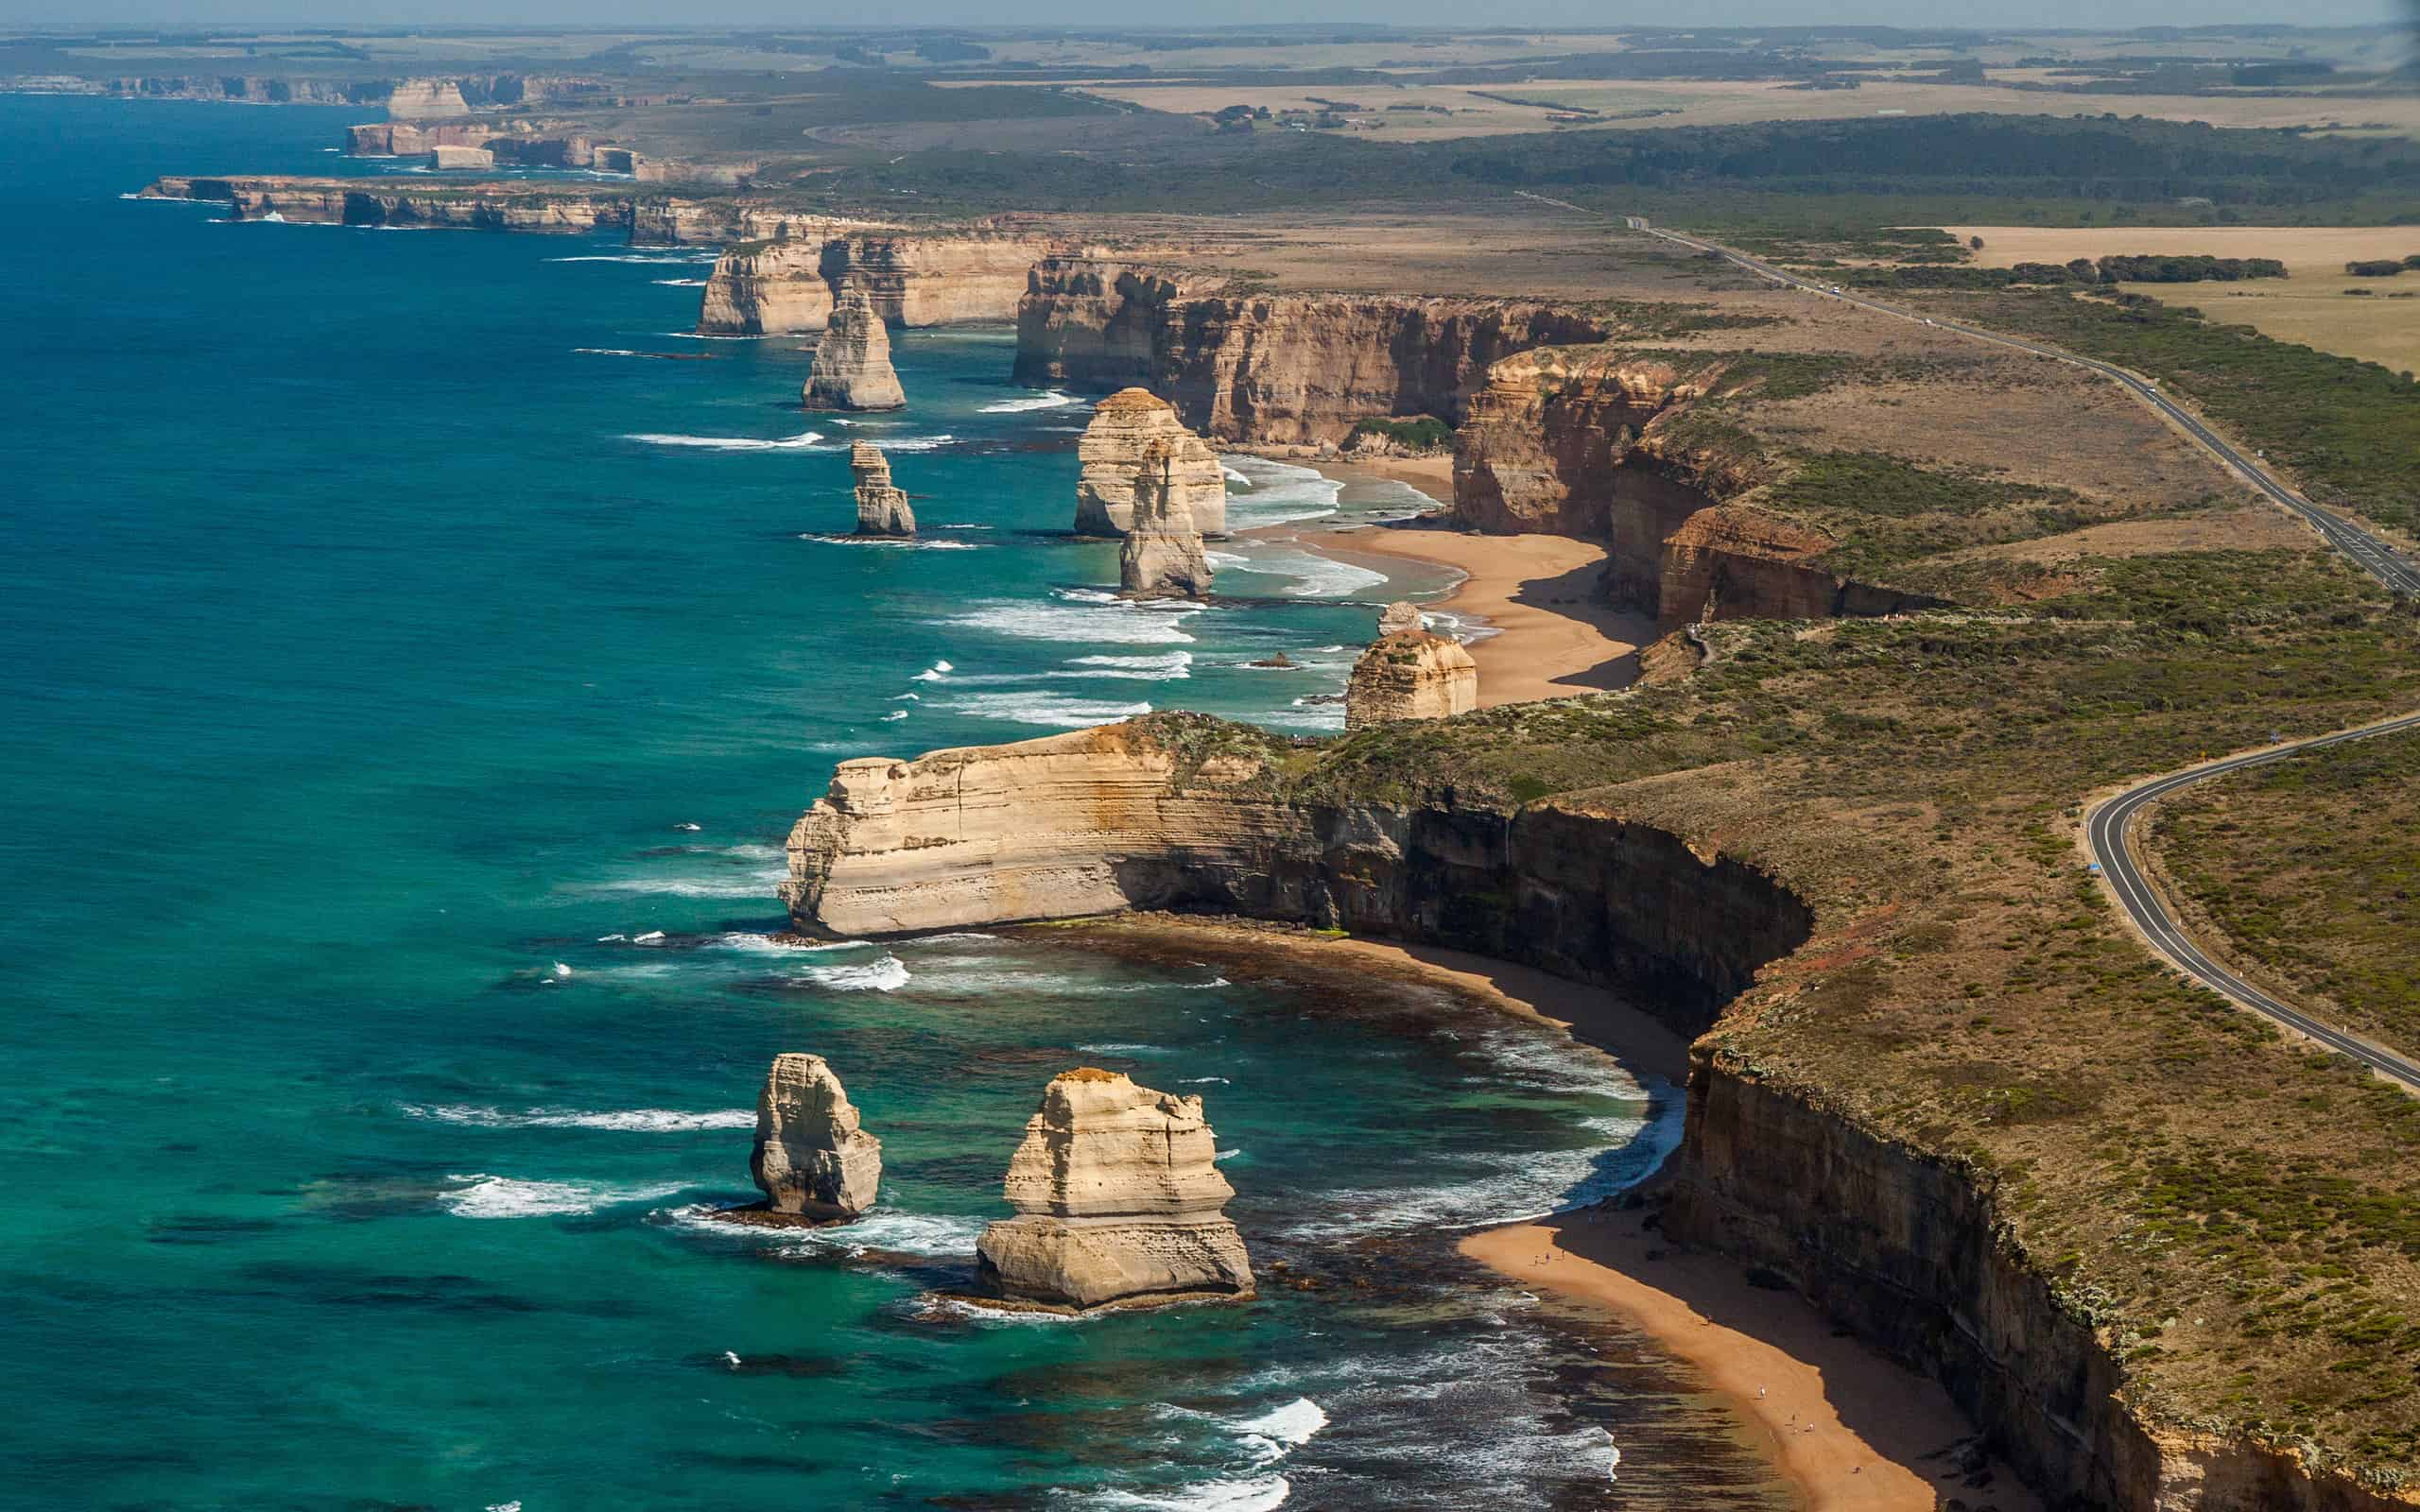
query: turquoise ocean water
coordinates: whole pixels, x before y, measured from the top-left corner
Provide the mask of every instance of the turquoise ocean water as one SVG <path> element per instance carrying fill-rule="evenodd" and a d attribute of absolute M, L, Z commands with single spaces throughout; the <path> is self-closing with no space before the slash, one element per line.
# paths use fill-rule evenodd
<path fill-rule="evenodd" d="M 839 757 L 1020 738 L 1153 708 L 1195 707 L 1315 733 L 1382 596 L 1441 590 L 1322 562 L 1280 541 L 1225 546 L 1221 608 L 1143 610 L 1108 601 L 1115 550 L 1066 541 L 1080 405 L 1008 386 L 1008 331 L 908 332 L 896 346 L 910 409 L 851 427 L 796 411 L 798 344 L 686 339 L 709 258 L 590 239 L 221 224 L 211 208 L 120 198 L 163 171 L 389 172 L 324 154 L 346 112 L 0 97 L 0 162 L 14 216 L 0 251 L 9 407 L 0 420 L 0 752 L 6 1008 L 0 1026 L 0 1504 L 58 1507 L 1359 1507 L 1600 1504 L 1605 1430 L 1666 1480 L 1625 1475 L 1626 1505 L 1763 1505 L 1762 1472 L 1635 1340 L 1468 1273 L 1449 1258 L 1454 1226 L 1564 1206 L 1650 1165 L 1675 1134 L 1672 1099 L 1555 1038 L 1415 996 L 1345 1004 L 1189 961 L 1132 962 L 986 935 L 809 951 L 774 945 L 781 838 Z M 1316 1282 L 1252 1304 L 1067 1323 L 1000 1322 L 933 1306 L 926 1293 L 963 1278 L 1018 1130 L 1050 1073 L 1084 1061 L 1206 1096 L 1254 1257 Z M 828 1055 L 887 1145 L 885 1206 L 859 1227 L 811 1236 L 733 1230 L 700 1214 L 746 1198 L 750 1108 L 767 1060 L 786 1048 Z M 931 534 L 918 548 L 847 544 L 849 436 L 882 439 Z M 1243 523 L 1400 509 L 1417 500 L 1237 458 Z M 1242 667 L 1283 649 L 1300 672 Z"/>

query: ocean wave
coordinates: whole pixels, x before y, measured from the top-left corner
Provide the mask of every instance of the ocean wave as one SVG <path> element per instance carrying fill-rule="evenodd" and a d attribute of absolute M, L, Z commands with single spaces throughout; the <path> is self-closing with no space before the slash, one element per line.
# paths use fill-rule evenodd
<path fill-rule="evenodd" d="M 619 879 L 587 885 L 581 890 L 616 894 L 658 895 L 692 898 L 769 898 L 787 876 L 786 868 L 780 872 L 755 876 L 638 878 Z M 653 943 L 641 936 L 632 943 Z"/>
<path fill-rule="evenodd" d="M 887 954 L 871 962 L 809 969 L 797 980 L 801 983 L 838 991 L 894 991 L 908 984 L 911 974 L 906 965 L 896 957 Z"/>
<path fill-rule="evenodd" d="M 1349 596 L 1386 584 L 1387 575 L 1305 551 L 1265 552 L 1247 559 L 1248 571 L 1285 577 L 1290 581 L 1278 591 L 1283 596 L 1325 598 Z"/>
<path fill-rule="evenodd" d="M 625 433 L 623 439 L 657 446 L 731 451 L 810 451 L 823 438 L 820 432 L 807 431 L 795 436 L 769 439 L 658 433 Z"/>
<path fill-rule="evenodd" d="M 1083 404 L 1080 398 L 1054 390 L 1042 395 L 1020 399 L 1002 401 L 979 406 L 977 412 L 994 414 L 1016 413 L 1061 408 Z"/>
<path fill-rule="evenodd" d="M 1130 655 L 1098 654 L 1076 657 L 1070 662 L 1070 666 L 1086 669 L 1080 672 L 1051 674 L 1056 676 L 1158 680 L 1181 680 L 1189 679 L 1193 657 L 1189 651 L 1176 650 L 1160 654 Z"/>
<path fill-rule="evenodd" d="M 1151 713 L 1154 706 L 1145 701 L 1121 703 L 1041 692 L 1030 693 L 970 694 L 948 700 L 944 707 L 971 717 L 1060 729 L 1089 728 Z"/>
<path fill-rule="evenodd" d="M 690 287 L 705 287 L 710 281 L 699 279 L 657 279 L 649 282 L 655 284 L 663 286 Z"/>
<path fill-rule="evenodd" d="M 942 1260 L 972 1258 L 985 1221 L 955 1215 L 912 1212 L 882 1206 L 848 1224 L 805 1229 L 771 1228 L 735 1225 L 716 1217 L 718 1208 L 709 1204 L 695 1204 L 652 1214 L 657 1220 L 686 1230 L 759 1245 L 781 1254 L 856 1256 L 870 1251 L 899 1253 Z"/>
<path fill-rule="evenodd" d="M 855 948 L 862 942 L 851 940 L 830 941 L 798 941 L 752 932 L 725 932 L 713 936 L 709 943 L 717 948 L 742 952 L 777 954 L 810 954 Z"/>
<path fill-rule="evenodd" d="M 1088 1500 L 1090 1505 L 1107 1508 L 1152 1509 L 1156 1512 L 1272 1512 L 1287 1502 L 1290 1494 L 1290 1486 L 1284 1476 L 1270 1475 L 1246 1478 L 1218 1479 L 1195 1484 L 1166 1492 L 1149 1493 L 1119 1490 L 1101 1491 Z"/>
<path fill-rule="evenodd" d="M 1180 612 L 1151 611 L 1104 593 L 1098 600 L 1076 598 L 1074 590 L 1064 595 L 1065 601 L 1050 603 L 994 602 L 950 617 L 944 623 L 1016 639 L 1099 644 L 1167 644 L 1194 643 L 1184 623 L 1199 609 Z"/>
<path fill-rule="evenodd" d="M 1230 479 L 1227 518 L 1230 528 L 1253 528 L 1336 515 L 1343 485 L 1310 468 L 1234 454 L 1220 458 Z"/>
<path fill-rule="evenodd" d="M 1165 1055 L 1169 1052 L 1163 1047 L 1146 1043 L 1125 1042 L 1097 1042 L 1077 1044 L 1074 1048 L 1088 1054 L 1127 1057 L 1131 1057 Z"/>
<path fill-rule="evenodd" d="M 1290 1402 L 1254 1418 L 1232 1423 L 1233 1430 L 1239 1435 L 1263 1440 L 1276 1449 L 1276 1456 L 1306 1443 L 1329 1423 L 1329 1418 L 1317 1403 L 1306 1397 L 1299 1397 Z"/>
<path fill-rule="evenodd" d="M 543 260 L 549 263 L 601 263 L 661 266 L 670 264 L 695 264 L 716 260 L 699 253 L 649 253 L 625 252 L 614 254 L 580 254 L 550 257 Z"/>
<path fill-rule="evenodd" d="M 438 1194 L 440 1203 L 458 1217 L 490 1219 L 591 1213 L 612 1206 L 660 1199 L 681 1191 L 678 1185 L 648 1187 L 619 1187 L 563 1181 L 527 1180 L 482 1174 L 448 1175 L 446 1180 L 464 1184 Z"/>
<path fill-rule="evenodd" d="M 955 444 L 955 436 L 946 433 L 925 436 L 885 437 L 879 436 L 873 438 L 886 454 L 929 452 Z M 845 425 L 853 422 L 839 421 Z"/>
<path fill-rule="evenodd" d="M 697 1112 L 653 1108 L 598 1111 L 542 1108 L 514 1112 L 496 1108 L 466 1105 L 402 1105 L 408 1116 L 438 1122 L 483 1127 L 516 1128 L 575 1128 L 631 1132 L 671 1132 L 753 1127 L 756 1113 L 751 1108 L 736 1108 Z"/>
<path fill-rule="evenodd" d="M 575 354 L 594 354 L 635 357 L 645 355 L 642 352 L 631 349 L 606 349 L 588 347 L 579 347 L 572 350 Z"/>
<path fill-rule="evenodd" d="M 821 543 L 913 550 L 970 550 L 984 549 L 977 543 L 919 537 L 908 538 L 807 532 L 800 534 L 798 539 Z"/>

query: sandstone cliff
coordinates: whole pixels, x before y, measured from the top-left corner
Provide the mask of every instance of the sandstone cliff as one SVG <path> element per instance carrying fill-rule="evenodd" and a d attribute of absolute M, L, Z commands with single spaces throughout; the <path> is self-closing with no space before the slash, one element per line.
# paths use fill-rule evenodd
<path fill-rule="evenodd" d="M 1384 633 L 1357 660 L 1347 685 L 1345 725 L 1349 731 L 1400 720 L 1437 719 L 1471 711 L 1478 706 L 1478 667 L 1468 652 L 1458 643 L 1418 627 L 1417 610 L 1411 610 L 1412 627 Z"/>
<path fill-rule="evenodd" d="M 1205 597 L 1211 588 L 1212 571 L 1175 469 L 1176 450 L 1166 438 L 1154 438 L 1146 448 L 1132 485 L 1131 526 L 1120 545 L 1121 593 L 1128 598 Z"/>
<path fill-rule="evenodd" d="M 1135 485 L 1148 449 L 1156 441 L 1168 447 L 1169 481 L 1197 531 L 1215 540 L 1225 537 L 1225 473 L 1216 453 L 1182 423 L 1170 404 L 1141 388 L 1126 388 L 1099 401 L 1077 448 L 1081 468 L 1073 529 L 1083 535 L 1122 535 L 1133 527 Z"/>
<path fill-rule="evenodd" d="M 408 78 L 396 82 L 387 100 L 387 111 L 391 119 L 402 120 L 455 116 L 468 113 L 471 107 L 458 83 L 451 79 L 426 78 Z"/>
<path fill-rule="evenodd" d="M 1455 515 L 1464 526 L 1495 533 L 1545 532 L 1603 541 L 1609 549 L 1602 592 L 1616 605 L 1655 615 L 1664 628 L 1713 619 L 1819 617 L 1901 612 L 1939 602 L 1857 580 L 1824 568 L 1819 559 L 1841 542 L 1756 507 L 1756 490 L 1787 473 L 1788 461 L 1764 455 L 1745 434 L 1724 425 L 1694 427 L 1688 422 L 1727 376 L 1720 358 L 1685 369 L 1663 359 L 1641 359 L 1616 347 L 1594 345 L 1527 352 L 1494 365 L 1459 434 L 1454 473 Z"/>
<path fill-rule="evenodd" d="M 534 232 L 622 232 L 636 245 L 683 245 L 775 237 L 822 222 L 822 217 L 743 199 L 700 199 L 612 187 L 578 188 L 527 180 L 400 187 L 391 180 L 266 176 L 222 177 L 169 176 L 154 180 L 139 196 L 227 203 L 231 219 L 279 219 L 323 224 L 402 225 Z M 553 148 L 534 142 L 531 150 L 543 153 Z"/>
<path fill-rule="evenodd" d="M 906 399 L 890 358 L 890 343 L 886 328 L 863 290 L 851 288 L 837 302 L 825 333 L 817 345 L 809 376 L 802 391 L 802 402 L 807 409 L 881 410 L 904 407 Z"/>
<path fill-rule="evenodd" d="M 1594 317 L 1545 305 L 1509 301 L 1384 296 L 1304 295 L 1230 296 L 1199 277 L 1147 265 L 1083 256 L 1059 256 L 1037 262 L 1018 313 L 1017 382 L 1103 388 L 1139 386 L 1170 399 L 1184 423 L 1203 436 L 1268 442 L 1338 441 L 1362 418 L 1428 414 L 1458 420 L 1493 362 L 1534 346 L 1602 339 L 1608 328 Z"/>
<path fill-rule="evenodd" d="M 1240 1234 L 1221 1210 L 1234 1190 L 1215 1166 L 1216 1143 L 1200 1097 L 1177 1097 L 1138 1086 L 1123 1074 L 1080 1067 L 1051 1080 L 1009 1166 L 1003 1192 L 1017 1216 L 990 1225 L 978 1243 L 978 1284 L 993 1296 L 1074 1309 L 1217 1294 L 1250 1297 L 1255 1285 Z"/>
<path fill-rule="evenodd" d="M 952 928 L 1141 907 L 1202 907 L 1451 946 L 1609 986 L 1685 1035 L 1725 1029 L 1761 973 L 1843 939 L 1774 875 L 1580 796 L 1506 810 L 1461 807 L 1448 795 L 1415 803 L 1289 799 L 1272 774 L 1279 748 L 1198 716 L 1164 716 L 1018 745 L 842 765 L 832 792 L 793 831 L 787 901 L 803 928 L 840 931 Z M 2026 1254 L 2012 1237 L 1997 1178 L 1957 1159 L 1885 1138 L 1844 1113 L 1820 1089 L 1783 1081 L 1727 1051 L 1721 1032 L 1695 1047 L 1684 1142 L 1668 1166 L 1669 1232 L 1769 1264 L 1845 1326 L 1944 1385 L 2052 1503 L 2175 1512 L 2411 1512 L 2410 1495 L 2363 1486 L 2293 1452 L 2203 1428 L 2149 1425 L 2129 1390 L 2119 1342 L 2099 1332 L 2088 1307 L 2053 1288 L 2051 1258 Z"/>
<path fill-rule="evenodd" d="M 728 248 L 709 278 L 697 328 L 702 334 L 776 334 L 819 332 L 829 317 L 833 293 L 846 282 L 865 288 L 878 312 L 891 325 L 912 327 L 1013 319 L 1033 262 L 1052 249 L 1046 238 L 976 227 L 917 234 L 865 228 L 865 223 L 834 220 L 825 234 L 808 227 L 786 239 Z"/>
<path fill-rule="evenodd" d="M 430 147 L 424 155 L 427 166 L 439 170 L 462 170 L 493 168 L 496 160 L 493 152 L 484 147 L 462 146 L 441 145 Z"/>
<path fill-rule="evenodd" d="M 877 445 L 866 439 L 852 441 L 851 465 L 854 475 L 857 535 L 908 537 L 915 535 L 916 524 L 908 495 L 893 485 L 888 460 Z"/>
<path fill-rule="evenodd" d="M 759 1096 L 752 1173 L 771 1211 L 828 1221 L 855 1218 L 874 1205 L 881 1173 L 880 1141 L 862 1130 L 859 1113 L 822 1057 L 786 1052 L 774 1058 Z"/>

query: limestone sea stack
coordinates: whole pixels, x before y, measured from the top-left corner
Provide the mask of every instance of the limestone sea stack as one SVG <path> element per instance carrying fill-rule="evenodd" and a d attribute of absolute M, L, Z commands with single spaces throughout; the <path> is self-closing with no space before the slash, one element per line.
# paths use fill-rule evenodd
<path fill-rule="evenodd" d="M 990 1225 L 978 1243 L 978 1283 L 989 1296 L 1048 1306 L 1086 1309 L 1111 1304 L 1144 1305 L 1208 1295 L 1249 1297 L 1255 1291 L 1249 1259 L 1236 1226 L 1221 1211 L 1234 1190 L 1215 1166 L 1215 1140 L 1200 1097 L 1179 1097 L 1139 1086 L 1122 1074 L 1080 1067 L 1050 1081 L 1009 1166 L 1004 1193 L 1017 1215 Z"/>
<path fill-rule="evenodd" d="M 857 535 L 887 537 L 912 537 L 917 530 L 908 495 L 892 484 L 888 460 L 878 446 L 868 440 L 858 439 L 852 441 L 851 465 L 855 480 Z"/>
<path fill-rule="evenodd" d="M 852 286 L 837 297 L 822 337 L 817 346 L 809 376 L 801 396 L 807 409 L 867 411 L 901 408 L 907 402 L 891 363 L 887 329 L 863 289 Z"/>
<path fill-rule="evenodd" d="M 1227 535 L 1225 476 L 1216 453 L 1179 420 L 1174 406 L 1141 387 L 1128 387 L 1100 400 L 1077 449 L 1081 468 L 1074 529 L 1081 535 L 1120 536 L 1132 528 L 1135 486 L 1147 448 L 1155 440 L 1165 440 L 1171 450 L 1168 471 L 1176 494 L 1186 505 L 1195 531 L 1217 540 Z"/>
<path fill-rule="evenodd" d="M 1213 578 L 1201 539 L 1175 475 L 1175 450 L 1165 438 L 1155 438 L 1147 446 L 1132 489 L 1131 524 L 1120 548 L 1121 593 L 1128 598 L 1204 597 Z"/>
<path fill-rule="evenodd" d="M 1355 730 L 1400 720 L 1442 718 L 1474 710 L 1478 702 L 1478 671 L 1472 657 L 1459 644 L 1423 629 L 1418 610 L 1408 603 L 1391 604 L 1381 615 L 1379 637 L 1355 663 L 1346 693 L 1346 730 Z"/>
<path fill-rule="evenodd" d="M 856 1218 L 874 1204 L 881 1172 L 880 1141 L 860 1127 L 860 1115 L 822 1057 L 803 1053 L 783 1053 L 774 1058 L 759 1096 L 752 1173 L 771 1211 L 830 1221 Z"/>

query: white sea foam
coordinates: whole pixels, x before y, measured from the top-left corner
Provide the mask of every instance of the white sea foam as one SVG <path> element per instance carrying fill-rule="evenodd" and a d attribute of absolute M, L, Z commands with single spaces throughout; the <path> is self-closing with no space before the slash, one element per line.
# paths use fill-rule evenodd
<path fill-rule="evenodd" d="M 464 1184 L 439 1194 L 439 1201 L 455 1215 L 467 1218 L 491 1219 L 590 1213 L 611 1206 L 659 1199 L 682 1190 L 676 1185 L 652 1187 L 618 1187 L 563 1181 L 525 1180 L 483 1174 L 449 1175 L 447 1180 Z"/>
<path fill-rule="evenodd" d="M 576 1128 L 632 1132 L 669 1132 L 752 1127 L 756 1118 L 752 1108 L 736 1108 L 697 1112 L 652 1108 L 597 1111 L 540 1108 L 515 1112 L 496 1108 L 467 1105 L 403 1105 L 407 1115 L 437 1122 L 485 1127 L 514 1128 Z"/>
<path fill-rule="evenodd" d="M 736 1226 L 718 1218 L 714 1205 L 699 1204 L 659 1211 L 652 1217 L 685 1230 L 763 1246 L 782 1253 L 855 1256 L 869 1251 L 892 1252 L 945 1260 L 971 1257 L 985 1223 L 979 1219 L 953 1215 L 909 1212 L 883 1205 L 848 1225 L 811 1229 L 779 1229 Z"/>
<path fill-rule="evenodd" d="M 786 869 L 767 874 L 700 877 L 631 878 L 593 885 L 584 890 L 619 894 L 658 895 L 695 898 L 768 898 L 786 876 Z M 650 943 L 643 936 L 633 943 Z"/>
<path fill-rule="evenodd" d="M 1189 679 L 1193 654 L 1183 649 L 1165 653 L 1145 655 L 1089 655 L 1073 658 L 1070 666 L 1086 669 L 1079 672 L 1050 674 L 1055 676 L 1148 680 L 1181 680 Z"/>
<path fill-rule="evenodd" d="M 710 943 L 717 948 L 754 954 L 769 954 L 778 955 L 819 953 L 856 948 L 860 942 L 851 940 L 830 941 L 809 941 L 780 938 L 760 933 L 728 932 L 716 936 Z"/>
<path fill-rule="evenodd" d="M 1144 701 L 1122 703 L 1040 692 L 1028 693 L 969 694 L 948 700 L 947 708 L 973 717 L 1060 729 L 1088 728 L 1150 713 L 1153 706 Z"/>
<path fill-rule="evenodd" d="M 1080 1044 L 1074 1048 L 1089 1054 L 1132 1057 L 1165 1055 L 1168 1052 L 1165 1048 L 1146 1043 L 1123 1042 L 1096 1042 Z"/>
<path fill-rule="evenodd" d="M 1279 593 L 1291 597 L 1346 597 L 1386 584 L 1387 575 L 1303 550 L 1261 553 L 1249 559 L 1249 570 L 1291 579 Z"/>
<path fill-rule="evenodd" d="M 838 991 L 894 991 L 911 980 L 908 968 L 894 956 L 887 954 L 871 962 L 809 969 L 798 979 L 801 983 Z"/>
<path fill-rule="evenodd" d="M 709 281 L 698 279 L 657 279 L 650 282 L 658 285 L 683 287 L 705 287 Z"/>
<path fill-rule="evenodd" d="M 635 357 L 645 355 L 640 352 L 631 349 L 608 349 L 586 347 L 572 348 L 575 354 L 594 354 Z"/>
<path fill-rule="evenodd" d="M 1214 1161 L 1223 1161 L 1238 1156 L 1243 1152 L 1239 1146 L 1226 1149 L 1214 1151 Z"/>
<path fill-rule="evenodd" d="M 807 431 L 795 436 L 769 439 L 659 433 L 627 433 L 622 438 L 648 444 L 666 447 L 751 452 L 813 450 L 822 438 L 821 433 Z"/>
<path fill-rule="evenodd" d="M 1222 461 L 1222 472 L 1225 482 L 1231 486 L 1251 487 L 1252 481 L 1247 475 Z"/>
<path fill-rule="evenodd" d="M 1230 1085 L 1230 1079 L 1222 1076 L 1201 1076 L 1202 1077 L 1182 1078 L 1179 1085 L 1209 1084 Z"/>
<path fill-rule="evenodd" d="M 1291 1448 L 1306 1443 L 1329 1423 L 1329 1418 L 1317 1403 L 1305 1396 L 1256 1418 L 1233 1423 L 1236 1432 Z"/>
<path fill-rule="evenodd" d="M 878 443 L 885 453 L 927 452 L 954 444 L 955 438 L 951 434 L 944 433 L 928 436 L 889 437 L 876 437 Z"/>
<path fill-rule="evenodd" d="M 882 717 L 882 722 L 891 722 L 905 719 L 908 716 L 910 712 L 906 710 L 900 710 L 885 713 Z"/>
<path fill-rule="evenodd" d="M 807 532 L 801 534 L 798 539 L 828 544 L 904 550 L 970 550 L 982 549 L 977 543 L 927 538 L 901 538 Z"/>
<path fill-rule="evenodd" d="M 1081 404 L 1082 399 L 1053 390 L 1038 396 L 998 402 L 977 407 L 979 413 L 1016 413 L 1066 407 Z"/>
<path fill-rule="evenodd" d="M 544 259 L 547 263 L 598 263 L 658 266 L 669 264 L 694 264 L 714 260 L 700 254 L 654 254 L 631 252 L 613 254 L 586 254 L 557 256 Z"/>
<path fill-rule="evenodd" d="M 1239 455 L 1221 457 L 1230 480 L 1227 517 L 1230 528 L 1252 528 L 1329 516 L 1337 513 L 1342 484 L 1321 475 L 1318 470 Z"/>
<path fill-rule="evenodd" d="M 1115 1490 L 1101 1492 L 1090 1499 L 1090 1504 L 1099 1507 L 1150 1509 L 1154 1512 L 1271 1512 L 1288 1501 L 1291 1487 L 1284 1476 L 1270 1475 L 1247 1478 L 1220 1479 L 1199 1483 L 1165 1493 L 1145 1493 Z"/>
<path fill-rule="evenodd" d="M 1099 644 L 1189 644 L 1196 639 L 1186 631 L 1185 621 L 1198 610 L 1155 613 L 1105 593 L 1097 599 L 1079 598 L 1080 589 L 1060 595 L 1066 601 L 1046 603 L 992 602 L 949 618 L 945 623 L 1016 639 Z"/>

